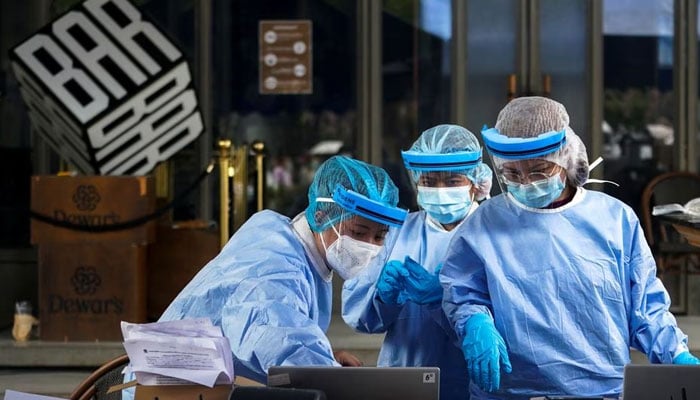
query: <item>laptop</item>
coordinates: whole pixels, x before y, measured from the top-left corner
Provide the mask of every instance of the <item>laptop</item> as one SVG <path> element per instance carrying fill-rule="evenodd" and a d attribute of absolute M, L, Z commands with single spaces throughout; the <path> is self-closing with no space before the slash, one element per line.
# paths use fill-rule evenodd
<path fill-rule="evenodd" d="M 289 387 L 322 390 L 326 395 L 327 400 L 392 400 L 396 399 L 409 400 L 439 400 L 440 369 L 436 367 L 369 367 L 295 366 L 278 366 L 269 368 L 267 385 L 274 387 Z"/>
<path fill-rule="evenodd" d="M 623 395 L 623 400 L 690 400 L 700 399 L 700 366 L 656 364 L 629 364 L 624 368 Z"/>

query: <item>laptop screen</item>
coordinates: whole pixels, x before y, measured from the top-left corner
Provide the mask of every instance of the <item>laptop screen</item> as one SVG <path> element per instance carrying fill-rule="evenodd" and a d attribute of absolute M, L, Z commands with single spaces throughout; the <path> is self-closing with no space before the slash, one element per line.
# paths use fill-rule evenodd
<path fill-rule="evenodd" d="M 269 367 L 268 376 L 268 386 L 316 389 L 322 390 L 326 394 L 327 400 L 391 400 L 395 399 L 410 400 L 439 400 L 439 385 L 440 373 L 439 368 L 433 367 L 342 367 L 320 366 L 311 367 L 289 366 Z"/>
<path fill-rule="evenodd" d="M 623 396 L 624 400 L 683 400 L 700 399 L 700 366 L 680 365 L 636 364 L 629 364 L 624 369 Z"/>

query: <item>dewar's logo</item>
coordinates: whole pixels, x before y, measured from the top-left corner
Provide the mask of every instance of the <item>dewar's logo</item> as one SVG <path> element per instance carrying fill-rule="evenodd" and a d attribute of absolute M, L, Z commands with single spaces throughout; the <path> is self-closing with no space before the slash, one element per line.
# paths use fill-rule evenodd
<path fill-rule="evenodd" d="M 101 285 L 101 279 L 94 267 L 87 267 L 81 266 L 76 269 L 71 281 L 77 295 L 94 294 L 99 286 Z"/>
<path fill-rule="evenodd" d="M 75 206 L 80 212 L 72 213 L 62 209 L 55 209 L 53 213 L 53 218 L 59 221 L 64 221 L 75 224 L 87 226 L 103 226 L 116 224 L 120 222 L 120 217 L 117 213 L 113 211 L 101 214 L 93 213 L 102 199 L 96 187 L 90 183 L 83 185 L 78 185 L 72 196 L 72 200 Z"/>
<path fill-rule="evenodd" d="M 123 299 L 117 296 L 101 297 L 99 288 L 102 286 L 102 279 L 98 273 L 96 268 L 91 266 L 78 266 L 70 280 L 76 295 L 74 296 L 55 293 L 49 294 L 49 313 L 80 314 L 123 314 L 125 306 Z"/>
<path fill-rule="evenodd" d="M 94 185 L 79 185 L 73 195 L 72 199 L 78 210 L 85 211 L 94 211 L 101 198 Z"/>

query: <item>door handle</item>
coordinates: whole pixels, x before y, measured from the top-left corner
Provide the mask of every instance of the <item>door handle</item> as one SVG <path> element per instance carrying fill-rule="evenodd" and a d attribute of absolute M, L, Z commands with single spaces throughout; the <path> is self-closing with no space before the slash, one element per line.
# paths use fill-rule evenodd
<path fill-rule="evenodd" d="M 507 102 L 509 102 L 516 97 L 517 97 L 517 78 L 516 74 L 509 74 L 507 80 Z"/>
<path fill-rule="evenodd" d="M 545 73 L 542 77 L 542 96 L 545 97 L 550 97 L 551 95 L 551 75 Z"/>

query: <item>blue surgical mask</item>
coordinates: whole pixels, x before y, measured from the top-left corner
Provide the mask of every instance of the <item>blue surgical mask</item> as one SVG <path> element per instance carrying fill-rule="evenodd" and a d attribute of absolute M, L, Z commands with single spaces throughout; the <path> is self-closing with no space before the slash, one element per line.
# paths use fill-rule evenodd
<path fill-rule="evenodd" d="M 429 216 L 441 224 L 449 224 L 461 221 L 465 218 L 473 202 L 470 190 L 472 186 L 442 187 L 438 188 L 434 187 L 418 186 L 417 189 L 418 193 L 417 200 L 418 204 L 427 212 Z"/>
<path fill-rule="evenodd" d="M 558 173 L 548 178 L 526 184 L 522 184 L 506 181 L 508 192 L 519 202 L 529 207 L 536 208 L 542 208 L 547 206 L 559 197 L 565 188 L 565 184 Z"/>

